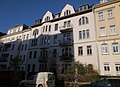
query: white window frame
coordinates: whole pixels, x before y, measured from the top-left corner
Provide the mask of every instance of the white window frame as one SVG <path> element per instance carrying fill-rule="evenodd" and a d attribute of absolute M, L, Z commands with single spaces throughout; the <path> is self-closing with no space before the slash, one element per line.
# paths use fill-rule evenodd
<path fill-rule="evenodd" d="M 106 72 L 110 72 L 110 65 L 108 64 L 104 64 L 104 71 Z"/>
<path fill-rule="evenodd" d="M 100 27 L 100 36 L 106 36 L 106 31 L 105 27 Z"/>
<path fill-rule="evenodd" d="M 115 68 L 117 73 L 120 73 L 120 63 L 118 64 L 119 63 L 115 64 Z"/>
<path fill-rule="evenodd" d="M 109 9 L 107 10 L 108 14 L 108 18 L 112 18 L 113 16 L 113 10 L 111 9 Z"/>
<path fill-rule="evenodd" d="M 101 48 L 102 54 L 108 54 L 108 45 L 105 43 L 101 45 Z"/>
<path fill-rule="evenodd" d="M 90 45 L 88 46 L 87 47 L 87 55 L 92 55 L 92 46 Z"/>
<path fill-rule="evenodd" d="M 119 44 L 117 43 L 112 43 L 112 52 L 115 53 L 119 53 Z"/>
<path fill-rule="evenodd" d="M 110 28 L 110 35 L 116 35 L 117 34 L 116 30 L 116 26 L 115 25 L 111 25 Z"/>
<path fill-rule="evenodd" d="M 103 12 L 98 12 L 98 18 L 99 20 L 103 20 L 104 19 Z"/>
<path fill-rule="evenodd" d="M 78 56 L 83 56 L 83 46 L 79 46 L 78 49 Z"/>

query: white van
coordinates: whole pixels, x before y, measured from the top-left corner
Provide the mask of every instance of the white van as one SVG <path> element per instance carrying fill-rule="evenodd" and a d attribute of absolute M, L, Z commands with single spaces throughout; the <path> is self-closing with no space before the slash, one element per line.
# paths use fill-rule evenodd
<path fill-rule="evenodd" d="M 37 74 L 32 76 L 29 78 L 27 79 L 29 80 L 22 80 L 19 84 L 20 87 L 55 87 L 55 78 L 53 73 L 49 72 L 39 72 L 41 73 L 37 73 Z"/>

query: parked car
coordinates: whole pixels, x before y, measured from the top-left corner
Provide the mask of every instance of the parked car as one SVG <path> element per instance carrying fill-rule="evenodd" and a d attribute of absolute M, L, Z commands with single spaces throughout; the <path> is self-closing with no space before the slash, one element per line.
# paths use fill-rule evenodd
<path fill-rule="evenodd" d="M 19 87 L 55 87 L 55 78 L 53 73 L 51 72 L 41 72 L 37 73 L 37 74 L 32 76 L 26 80 L 22 80 L 19 84 Z"/>
<path fill-rule="evenodd" d="M 93 83 L 89 84 L 85 84 L 78 86 L 81 87 L 112 87 L 112 86 L 108 80 L 104 79 L 101 79 Z"/>

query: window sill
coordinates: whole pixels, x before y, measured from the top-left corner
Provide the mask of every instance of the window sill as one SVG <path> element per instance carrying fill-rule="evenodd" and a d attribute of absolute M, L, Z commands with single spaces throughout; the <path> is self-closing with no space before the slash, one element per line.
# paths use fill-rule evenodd
<path fill-rule="evenodd" d="M 115 55 L 119 55 L 120 53 L 120 52 L 114 52 L 111 54 Z"/>
<path fill-rule="evenodd" d="M 103 36 L 99 36 L 99 38 L 106 37 L 109 35 L 105 35 Z"/>
<path fill-rule="evenodd" d="M 108 36 L 116 36 L 120 34 L 117 33 L 115 34 L 111 34 Z"/>
<path fill-rule="evenodd" d="M 98 19 L 99 22 L 104 21 L 106 20 L 104 19 Z"/>
<path fill-rule="evenodd" d="M 109 17 L 108 20 L 115 19 L 115 17 Z"/>
<path fill-rule="evenodd" d="M 109 55 L 109 53 L 102 53 L 102 55 Z"/>
<path fill-rule="evenodd" d="M 87 54 L 87 56 L 92 56 L 92 54 Z"/>

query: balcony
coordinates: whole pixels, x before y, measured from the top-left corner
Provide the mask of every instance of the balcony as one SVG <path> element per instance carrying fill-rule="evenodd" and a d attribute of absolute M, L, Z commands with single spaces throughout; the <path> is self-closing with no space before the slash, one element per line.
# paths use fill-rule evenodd
<path fill-rule="evenodd" d="M 60 28 L 60 32 L 63 33 L 68 32 L 72 32 L 73 30 L 73 25 L 69 25 L 65 26 L 58 27 Z"/>
<path fill-rule="evenodd" d="M 73 40 L 68 40 L 66 41 L 63 40 L 59 41 L 59 44 L 61 47 L 66 46 L 72 46 L 73 44 Z"/>
<path fill-rule="evenodd" d="M 67 62 L 72 62 L 73 60 L 73 55 L 71 54 L 67 55 L 69 54 L 62 54 L 60 57 L 60 61 Z"/>

